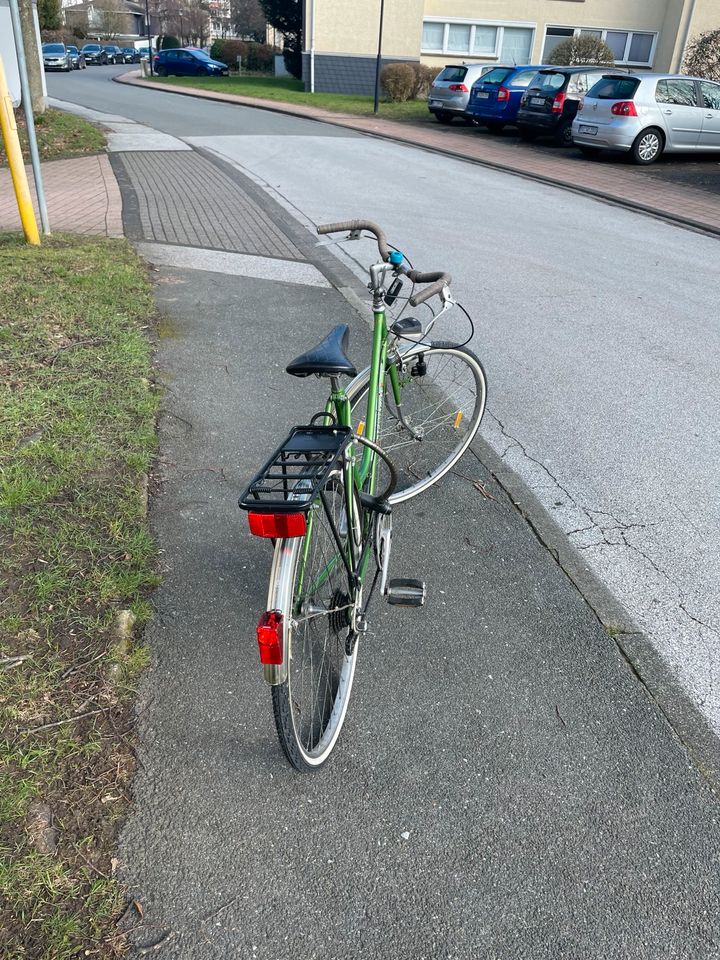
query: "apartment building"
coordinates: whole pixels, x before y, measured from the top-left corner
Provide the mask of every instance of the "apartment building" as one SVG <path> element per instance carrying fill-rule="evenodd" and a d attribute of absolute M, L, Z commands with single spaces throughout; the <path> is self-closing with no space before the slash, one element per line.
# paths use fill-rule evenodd
<path fill-rule="evenodd" d="M 543 63 L 556 45 L 569 36 L 586 33 L 600 37 L 612 48 L 617 63 L 629 68 L 674 72 L 679 71 L 687 44 L 697 34 L 720 27 L 720 0 L 528 0 L 384 0 L 382 64 L 393 62 L 421 62 L 439 68 L 448 62 L 515 63 Z M 319 91 L 368 94 L 373 91 L 379 32 L 381 0 L 305 0 L 305 43 L 303 72 L 306 88 Z"/>

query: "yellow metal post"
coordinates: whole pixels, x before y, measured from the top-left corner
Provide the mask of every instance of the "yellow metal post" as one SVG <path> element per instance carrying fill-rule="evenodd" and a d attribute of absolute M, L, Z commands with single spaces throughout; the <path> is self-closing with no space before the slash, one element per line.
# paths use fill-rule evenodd
<path fill-rule="evenodd" d="M 40 239 L 20 145 L 12 102 L 1 57 L 0 58 L 0 126 L 10 169 L 20 217 L 27 242 L 34 245 L 39 245 Z"/>

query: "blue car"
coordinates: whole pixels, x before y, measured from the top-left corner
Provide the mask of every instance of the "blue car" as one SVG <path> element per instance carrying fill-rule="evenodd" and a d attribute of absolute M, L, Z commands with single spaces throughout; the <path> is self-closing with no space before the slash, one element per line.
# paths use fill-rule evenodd
<path fill-rule="evenodd" d="M 227 65 L 211 58 L 202 50 L 195 48 L 178 48 L 161 50 L 154 59 L 154 68 L 157 75 L 162 76 L 176 75 L 181 76 L 228 76 L 229 72 Z"/>
<path fill-rule="evenodd" d="M 466 114 L 487 127 L 490 131 L 500 131 L 507 123 L 514 123 L 522 95 L 538 71 L 543 69 L 543 65 L 523 65 L 521 66 L 497 66 L 485 74 L 473 85 L 466 110 Z"/>

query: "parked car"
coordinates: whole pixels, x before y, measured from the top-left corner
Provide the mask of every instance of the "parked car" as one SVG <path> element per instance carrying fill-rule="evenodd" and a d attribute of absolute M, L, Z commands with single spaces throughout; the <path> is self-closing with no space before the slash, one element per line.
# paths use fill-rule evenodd
<path fill-rule="evenodd" d="M 80 51 L 84 57 L 87 64 L 108 64 L 108 56 L 103 46 L 95 43 L 86 43 Z"/>
<path fill-rule="evenodd" d="M 574 141 L 585 155 L 597 154 L 604 148 L 629 152 L 635 164 L 650 164 L 664 153 L 689 151 L 720 152 L 720 83 L 689 76 L 662 74 L 616 75 L 607 74 L 596 83 L 580 103 L 572 129 Z"/>
<path fill-rule="evenodd" d="M 454 117 L 460 117 L 470 124 L 475 121 L 465 114 L 472 86 L 483 74 L 494 68 L 490 64 L 447 64 L 434 80 L 427 98 L 428 108 L 438 122 L 445 124 L 451 123 Z"/>
<path fill-rule="evenodd" d="M 77 46 L 72 45 L 68 45 L 67 49 L 70 55 L 72 67 L 77 70 L 86 69 L 86 63 L 84 55 L 78 50 Z"/>
<path fill-rule="evenodd" d="M 132 48 L 121 48 L 122 58 L 122 62 L 127 63 L 135 63 L 140 61 L 140 52 Z"/>
<path fill-rule="evenodd" d="M 522 96 L 516 121 L 521 137 L 526 140 L 534 140 L 538 135 L 552 136 L 558 145 L 567 146 L 573 143 L 572 122 L 576 115 L 579 102 L 595 82 L 608 72 L 606 68 L 598 67 L 575 66 L 571 67 L 550 67 L 539 71 Z"/>
<path fill-rule="evenodd" d="M 211 58 L 201 50 L 193 48 L 174 48 L 160 51 L 155 57 L 153 63 L 155 71 L 158 76 L 175 75 L 181 76 L 185 75 L 192 76 L 204 75 L 219 76 L 229 76 L 229 70 L 227 65 Z"/>
<path fill-rule="evenodd" d="M 49 71 L 58 70 L 68 72 L 73 69 L 71 57 L 67 47 L 62 43 L 42 43 L 42 50 L 44 70 Z"/>
<path fill-rule="evenodd" d="M 122 52 L 119 46 L 115 45 L 104 45 L 104 48 L 107 54 L 108 62 L 112 64 L 123 63 L 124 61 Z"/>
<path fill-rule="evenodd" d="M 493 131 L 501 131 L 506 124 L 515 122 L 522 95 L 539 70 L 543 69 L 544 65 L 526 65 L 522 66 L 496 66 L 484 74 L 472 86 L 466 113 Z"/>

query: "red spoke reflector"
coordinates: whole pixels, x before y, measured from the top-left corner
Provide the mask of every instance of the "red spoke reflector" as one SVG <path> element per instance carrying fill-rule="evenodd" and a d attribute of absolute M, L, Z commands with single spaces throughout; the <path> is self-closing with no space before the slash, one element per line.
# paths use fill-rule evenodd
<path fill-rule="evenodd" d="M 637 111 L 633 101 L 620 101 L 613 104 L 611 108 L 611 113 L 615 115 L 637 117 Z"/>
<path fill-rule="evenodd" d="M 283 663 L 283 616 L 280 611 L 272 610 L 264 612 L 257 625 L 257 639 L 259 648 L 261 663 L 278 665 Z"/>
<path fill-rule="evenodd" d="M 255 536 L 275 539 L 304 536 L 306 529 L 306 517 L 304 513 L 261 513 L 249 512 L 248 516 L 250 531 Z"/>

